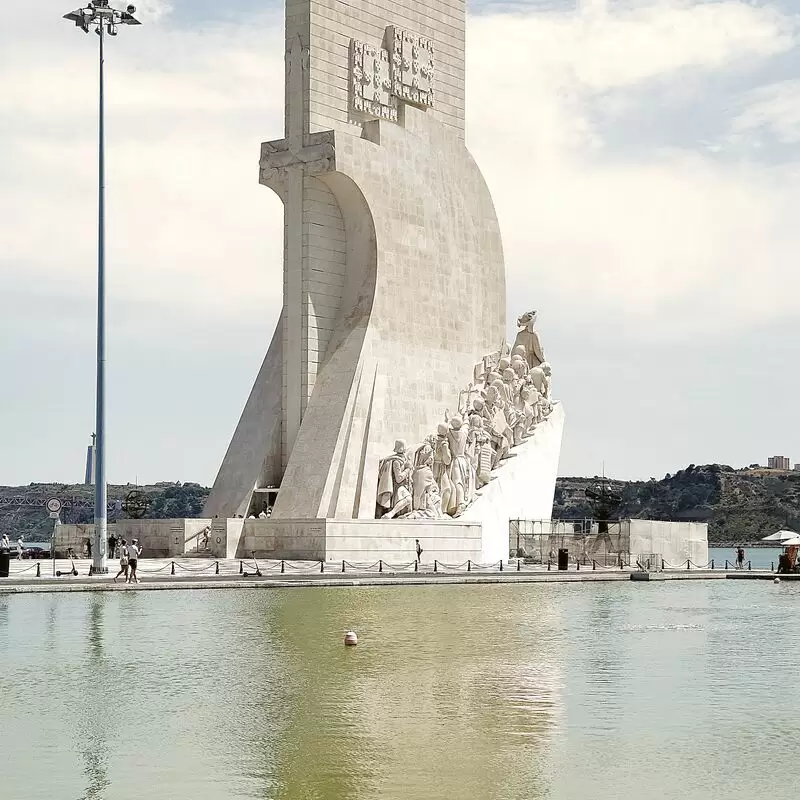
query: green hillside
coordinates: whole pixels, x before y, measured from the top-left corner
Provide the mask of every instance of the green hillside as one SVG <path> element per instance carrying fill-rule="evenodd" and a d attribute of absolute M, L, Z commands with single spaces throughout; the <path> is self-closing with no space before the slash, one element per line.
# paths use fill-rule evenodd
<path fill-rule="evenodd" d="M 623 497 L 617 516 L 672 520 L 704 521 L 709 523 L 709 540 L 713 542 L 753 541 L 782 527 L 800 530 L 800 472 L 787 472 L 756 467 L 740 469 L 714 464 L 688 467 L 661 480 L 627 481 L 608 480 L 608 486 Z M 48 540 L 53 525 L 44 506 L 48 498 L 57 497 L 65 504 L 62 522 L 90 522 L 93 517 L 93 488 L 85 485 L 33 484 L 23 487 L 0 487 L 0 533 L 15 538 L 21 534 L 29 541 Z M 198 517 L 210 490 L 195 483 L 162 483 L 147 486 L 113 485 L 108 486 L 109 503 L 115 506 L 109 513 L 110 522 L 126 514 L 120 505 L 130 490 L 139 489 L 145 493 L 148 503 L 147 516 L 151 518 Z M 567 477 L 558 479 L 552 516 L 558 519 L 585 519 L 594 515 L 585 495 L 585 490 L 597 484 L 600 478 Z"/>

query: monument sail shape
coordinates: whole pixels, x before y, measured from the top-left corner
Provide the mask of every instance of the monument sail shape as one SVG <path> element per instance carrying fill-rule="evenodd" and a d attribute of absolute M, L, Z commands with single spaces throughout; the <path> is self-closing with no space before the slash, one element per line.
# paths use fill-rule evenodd
<path fill-rule="evenodd" d="M 489 191 L 464 142 L 464 3 L 409 0 L 286 0 L 286 114 L 284 138 L 262 144 L 259 180 L 278 194 L 284 203 L 284 302 L 275 333 L 204 510 L 207 517 L 257 514 L 269 504 L 272 524 L 287 520 L 367 520 L 385 515 L 379 483 L 387 480 L 386 456 L 397 438 L 409 443 L 400 458 L 409 496 L 417 479 L 417 499 L 391 516 L 414 515 L 422 497 L 427 457 L 434 474 L 435 432 L 444 419 L 456 456 L 454 495 L 462 501 L 443 513 L 507 531 L 509 514 L 549 518 L 563 420 L 561 410 L 547 399 L 532 383 L 530 362 L 503 387 L 489 388 L 496 368 L 511 369 L 511 352 L 505 350 L 505 275 L 499 227 Z M 482 402 L 490 394 L 490 411 L 516 421 L 511 406 L 528 419 L 515 442 L 512 427 L 498 436 L 485 410 L 488 434 L 476 435 L 475 400 Z M 477 479 L 476 443 L 494 433 L 484 451 L 484 481 Z"/>

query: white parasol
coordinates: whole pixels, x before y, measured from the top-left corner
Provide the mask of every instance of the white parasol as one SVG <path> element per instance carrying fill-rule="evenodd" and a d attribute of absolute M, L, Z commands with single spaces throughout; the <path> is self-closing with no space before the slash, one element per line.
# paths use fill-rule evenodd
<path fill-rule="evenodd" d="M 769 542 L 774 542 L 778 544 L 785 544 L 788 540 L 798 539 L 798 543 L 800 543 L 800 535 L 796 532 L 784 529 L 762 538 L 762 541 Z"/>
<path fill-rule="evenodd" d="M 779 544 L 783 547 L 796 546 L 800 546 L 800 536 L 796 536 L 791 539 L 782 540 Z"/>

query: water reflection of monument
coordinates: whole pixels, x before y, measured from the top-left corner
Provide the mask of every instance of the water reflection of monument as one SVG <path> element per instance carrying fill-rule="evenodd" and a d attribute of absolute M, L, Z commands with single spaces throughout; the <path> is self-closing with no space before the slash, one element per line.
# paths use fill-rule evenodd
<path fill-rule="evenodd" d="M 423 592 L 342 589 L 328 592 L 322 605 L 315 593 L 284 592 L 274 620 L 275 642 L 286 655 L 294 689 L 282 713 L 280 740 L 268 745 L 269 752 L 278 753 L 273 791 L 276 797 L 404 798 L 409 796 L 431 798 L 481 797 L 537 798 L 550 796 L 550 754 L 563 703 L 561 692 L 563 661 L 561 638 L 553 636 L 553 614 L 558 612 L 546 590 L 538 587 L 517 596 L 513 615 L 508 610 L 509 595 L 502 587 L 475 591 L 469 588 L 435 587 Z M 336 635 L 342 620 L 359 620 L 360 643 L 357 648 L 345 649 Z M 492 619 L 493 647 L 485 648 L 485 619 Z"/>

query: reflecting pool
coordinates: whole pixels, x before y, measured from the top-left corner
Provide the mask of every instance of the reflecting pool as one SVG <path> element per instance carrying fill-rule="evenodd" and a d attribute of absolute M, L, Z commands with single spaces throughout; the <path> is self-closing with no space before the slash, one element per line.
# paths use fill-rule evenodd
<path fill-rule="evenodd" d="M 795 794 L 791 750 L 800 734 L 796 715 L 800 658 L 800 584 L 724 581 L 693 582 L 185 591 L 0 596 L 0 746 L 3 756 L 0 798 L 206 800 L 229 798 L 364 799 L 502 798 L 506 800 L 643 797 L 676 798 L 787 798 Z M 342 634 L 351 627 L 359 632 L 359 646 L 345 649 Z"/>

